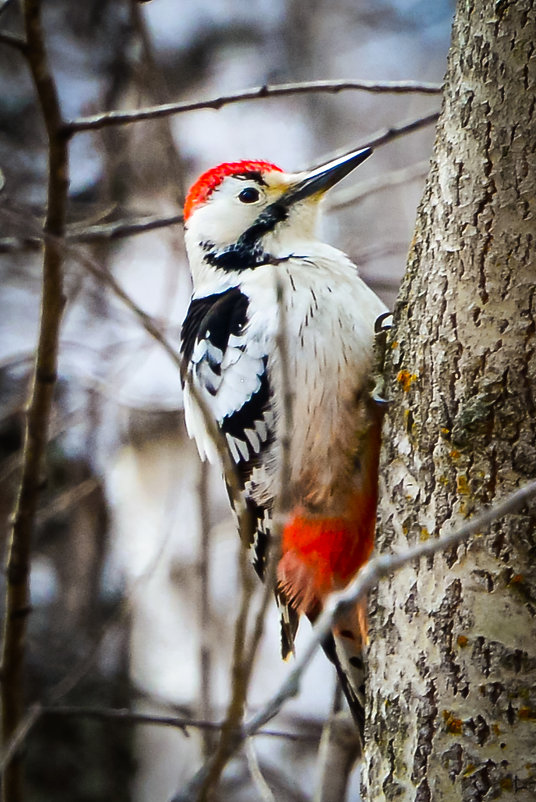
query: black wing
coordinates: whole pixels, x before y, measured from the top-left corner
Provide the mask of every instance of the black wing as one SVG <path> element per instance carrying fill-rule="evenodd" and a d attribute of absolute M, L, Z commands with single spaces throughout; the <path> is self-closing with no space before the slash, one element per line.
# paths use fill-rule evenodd
<path fill-rule="evenodd" d="M 249 532 L 254 551 L 254 563 L 258 573 L 262 574 L 266 544 L 269 510 L 254 501 L 255 483 L 260 481 L 259 472 L 264 469 L 263 459 L 273 440 L 273 430 L 270 399 L 271 395 L 267 371 L 267 357 L 262 339 L 243 336 L 248 320 L 248 298 L 236 287 L 222 293 L 192 300 L 182 328 L 181 352 L 187 364 L 186 379 L 186 392 L 190 383 L 195 384 L 223 434 L 254 522 L 255 531 Z M 211 454 L 203 421 L 195 412 L 189 399 L 184 399 L 189 433 L 196 438 L 201 452 Z"/>
<path fill-rule="evenodd" d="M 195 437 L 201 454 L 211 455 L 211 447 L 202 418 L 188 395 L 188 386 L 190 382 L 195 384 L 225 437 L 250 514 L 251 529 L 247 534 L 252 550 L 254 568 L 262 580 L 264 574 L 268 544 L 271 532 L 271 505 L 258 503 L 258 491 L 265 481 L 266 457 L 274 438 L 274 423 L 271 400 L 271 391 L 267 369 L 269 344 L 264 333 L 245 332 L 248 322 L 248 298 L 237 288 L 231 288 L 225 292 L 192 300 L 182 328 L 181 351 L 187 364 L 185 402 L 186 421 L 190 434 Z M 281 613 L 282 654 L 285 658 L 293 649 L 293 642 L 298 620 L 296 612 L 288 606 L 282 592 L 275 590 Z M 229 492 L 231 504 L 235 501 Z"/>

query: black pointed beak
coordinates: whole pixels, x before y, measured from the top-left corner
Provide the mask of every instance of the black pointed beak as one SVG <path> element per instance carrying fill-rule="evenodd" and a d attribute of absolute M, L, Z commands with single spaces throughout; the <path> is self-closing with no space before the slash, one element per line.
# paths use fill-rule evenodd
<path fill-rule="evenodd" d="M 284 193 L 279 202 L 285 206 L 289 206 L 313 195 L 324 193 L 341 180 L 370 156 L 373 151 L 369 148 L 363 148 L 333 160 L 313 170 L 292 186 Z"/>

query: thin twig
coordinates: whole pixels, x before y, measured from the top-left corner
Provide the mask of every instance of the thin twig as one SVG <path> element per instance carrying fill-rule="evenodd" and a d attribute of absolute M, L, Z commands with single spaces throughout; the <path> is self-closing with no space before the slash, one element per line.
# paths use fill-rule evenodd
<path fill-rule="evenodd" d="M 180 729 L 187 737 L 189 728 L 212 732 L 220 732 L 224 722 L 213 722 L 208 720 L 184 717 L 141 713 L 124 708 L 100 708 L 81 706 L 53 705 L 55 706 L 43 706 L 40 711 L 40 716 L 77 717 L 106 721 L 116 721 L 120 723 L 168 727 Z M 268 729 L 261 729 L 255 734 L 258 736 L 302 742 L 306 741 L 318 744 L 319 734 L 302 733 Z"/>
<path fill-rule="evenodd" d="M 109 270 L 74 247 L 68 245 L 64 242 L 65 251 L 71 255 L 90 273 L 98 280 L 104 283 L 122 303 L 125 307 L 131 311 L 148 334 L 161 345 L 177 368 L 181 371 L 182 360 L 177 350 L 173 347 L 152 317 L 141 308 L 121 286 Z"/>
<path fill-rule="evenodd" d="M 25 33 L 28 47 L 25 51 L 48 135 L 48 186 L 45 231 L 55 239 L 49 239 L 44 243 L 41 316 L 34 375 L 26 421 L 21 482 L 9 538 L 4 636 L 2 659 L 2 732 L 4 745 L 10 742 L 22 719 L 24 710 L 24 662 L 26 623 L 30 607 L 29 582 L 30 553 L 43 465 L 46 449 L 52 399 L 56 378 L 60 324 L 64 306 L 63 283 L 63 250 L 55 240 L 62 237 L 64 232 L 68 181 L 68 157 L 66 140 L 58 134 L 63 122 L 55 83 L 49 68 L 41 24 L 39 0 L 24 0 L 23 7 Z M 5 802 L 22 802 L 23 797 L 21 757 L 15 755 L 6 767 L 3 780 L 3 798 Z"/>
<path fill-rule="evenodd" d="M 130 7 L 130 12 L 132 23 L 141 43 L 143 69 L 141 73 L 142 79 L 146 85 L 151 95 L 151 100 L 159 104 L 167 103 L 169 99 L 169 94 L 164 77 L 157 63 L 154 53 L 154 49 L 150 34 L 143 14 L 139 6 L 138 0 L 131 0 Z M 173 136 L 170 119 L 167 115 L 160 123 L 159 138 L 164 144 L 166 152 L 166 162 L 171 174 L 167 173 L 179 195 L 181 207 L 185 196 L 184 185 L 183 166 L 177 144 Z"/>
<path fill-rule="evenodd" d="M 199 596 L 198 604 L 199 610 L 198 624 L 199 628 L 199 662 L 200 690 L 199 711 L 201 718 L 206 719 L 210 718 L 212 714 L 212 660 L 210 614 L 210 555 L 211 535 L 210 522 L 208 516 L 208 462 L 202 462 L 199 467 L 199 475 L 197 489 L 197 494 L 199 525 Z M 205 730 L 203 734 L 203 758 L 207 758 L 213 750 L 213 740 L 211 731 Z"/>
<path fill-rule="evenodd" d="M 439 117 L 439 111 L 435 111 L 423 116 L 420 116 L 404 122 L 390 126 L 375 133 L 360 147 L 369 147 L 376 148 L 391 142 L 396 139 L 402 136 L 419 130 L 435 123 Z"/>
<path fill-rule="evenodd" d="M 255 749 L 254 744 L 252 739 L 247 739 L 245 745 L 245 751 L 249 772 L 257 791 L 259 798 L 262 802 L 276 802 L 275 798 L 262 773 Z"/>
<path fill-rule="evenodd" d="M 12 47 L 26 54 L 28 45 L 24 38 L 16 34 L 11 33 L 3 30 L 0 34 L 0 44 L 4 44 L 8 46 Z"/>
<path fill-rule="evenodd" d="M 320 768 L 317 788 L 314 795 L 313 802 L 339 802 L 346 799 L 348 781 L 353 767 L 360 754 L 361 744 L 359 733 L 351 716 L 347 711 L 331 714 L 322 734 L 318 752 L 318 764 Z"/>
<path fill-rule="evenodd" d="M 146 232 L 183 223 L 183 214 L 163 216 L 149 216 L 132 220 L 122 220 L 89 226 L 85 228 L 78 227 L 78 230 L 67 228 L 66 237 L 70 242 L 90 243 L 96 241 L 102 241 L 119 239 Z"/>
<path fill-rule="evenodd" d="M 229 759 L 236 750 L 237 741 L 241 741 L 240 734 L 252 666 L 245 662 L 245 649 L 249 611 L 254 591 L 254 580 L 245 542 L 241 541 L 239 553 L 239 561 L 242 595 L 235 627 L 231 676 L 231 698 L 225 719 L 220 732 L 220 737 L 214 753 L 205 764 L 206 768 L 204 772 L 195 775 L 193 784 L 197 802 L 207 802 Z M 176 799 L 182 799 L 181 793 Z"/>
<path fill-rule="evenodd" d="M 8 7 L 12 4 L 13 0 L 0 0 L 0 17 Z"/>
<path fill-rule="evenodd" d="M 60 493 L 46 506 L 38 510 L 36 518 L 40 525 L 53 517 L 66 512 L 86 498 L 94 493 L 100 486 L 99 481 L 94 477 L 89 477 L 76 485 Z"/>
<path fill-rule="evenodd" d="M 182 102 L 170 103 L 129 111 L 111 111 L 67 121 L 64 127 L 64 134 L 69 137 L 81 131 L 95 130 L 112 125 L 127 124 L 144 120 L 156 119 L 169 115 L 205 109 L 217 110 L 226 105 L 244 101 L 319 92 L 336 93 L 343 91 L 354 90 L 376 93 L 414 93 L 438 95 L 443 90 L 440 84 L 409 81 L 394 81 L 378 82 L 362 80 L 341 80 L 337 81 L 319 81 L 290 83 L 278 85 L 265 85 L 210 99 L 192 102 Z"/>
<path fill-rule="evenodd" d="M 175 716 L 164 716 L 141 713 L 125 708 L 120 709 L 114 708 L 99 708 L 79 706 L 59 706 L 43 707 L 39 714 L 43 716 L 86 718 L 108 722 L 113 721 L 133 725 L 137 724 L 163 726 L 180 729 L 185 736 L 189 737 L 188 727 L 197 728 L 203 730 L 210 730 L 217 729 L 220 725 L 207 721 L 191 719 L 185 719 Z"/>
<path fill-rule="evenodd" d="M 162 216 L 156 215 L 130 219 L 123 219 L 106 223 L 96 224 L 84 227 L 79 224 L 66 227 L 65 238 L 68 243 L 90 243 L 112 241 L 151 231 L 183 224 L 183 214 Z M 8 253 L 26 250 L 38 250 L 41 246 L 42 236 L 38 235 L 12 236 L 0 238 L 0 253 Z M 6 214 L 6 210 L 0 208 L 0 213 Z"/>

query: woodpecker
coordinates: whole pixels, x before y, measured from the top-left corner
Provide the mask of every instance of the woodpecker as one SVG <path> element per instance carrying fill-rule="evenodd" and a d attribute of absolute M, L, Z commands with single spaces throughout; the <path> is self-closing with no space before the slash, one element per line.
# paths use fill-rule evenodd
<path fill-rule="evenodd" d="M 283 458 L 288 460 L 290 506 L 283 524 L 275 592 L 281 608 L 282 654 L 285 659 L 293 651 L 298 619 L 303 613 L 314 623 L 331 591 L 344 588 L 371 554 L 375 521 L 381 410 L 370 396 L 375 321 L 386 311 L 384 304 L 359 276 L 356 267 L 344 253 L 318 239 L 314 234 L 322 195 L 368 157 L 372 150 L 362 148 L 307 172 L 287 173 L 266 160 L 225 163 L 205 172 L 190 188 L 184 207 L 185 240 L 193 281 L 193 294 L 181 334 L 185 416 L 188 433 L 195 438 L 201 458 L 217 462 L 217 451 L 206 427 L 206 414 L 211 415 L 227 447 L 252 524 L 248 535 L 255 570 L 263 579 Z M 364 669 L 361 651 L 367 636 L 365 611 L 362 605 L 339 623 L 323 647 L 335 666 L 354 717 L 362 731 Z M 284 391 L 291 392 L 292 412 L 287 441 L 283 448 Z M 286 348 L 283 355 L 278 337 L 283 319 Z M 202 398 L 204 412 L 195 401 Z"/>

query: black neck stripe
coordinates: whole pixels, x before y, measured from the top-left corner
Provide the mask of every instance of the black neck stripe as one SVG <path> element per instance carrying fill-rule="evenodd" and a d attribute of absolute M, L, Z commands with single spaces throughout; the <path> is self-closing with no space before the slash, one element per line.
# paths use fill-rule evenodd
<path fill-rule="evenodd" d="M 274 261 L 273 257 L 263 249 L 261 240 L 267 234 L 274 230 L 278 224 L 284 221 L 288 216 L 288 211 L 284 205 L 275 202 L 267 207 L 258 217 L 255 221 L 240 237 L 237 242 L 220 252 L 216 250 L 214 243 L 207 241 L 199 243 L 205 252 L 205 260 L 213 266 L 227 271 L 251 269 Z"/>
<path fill-rule="evenodd" d="M 287 219 L 288 215 L 288 209 L 282 204 L 275 202 L 268 206 L 259 216 L 252 225 L 242 234 L 236 245 L 242 245 L 250 248 L 268 233 L 274 230 L 277 225 Z"/>

